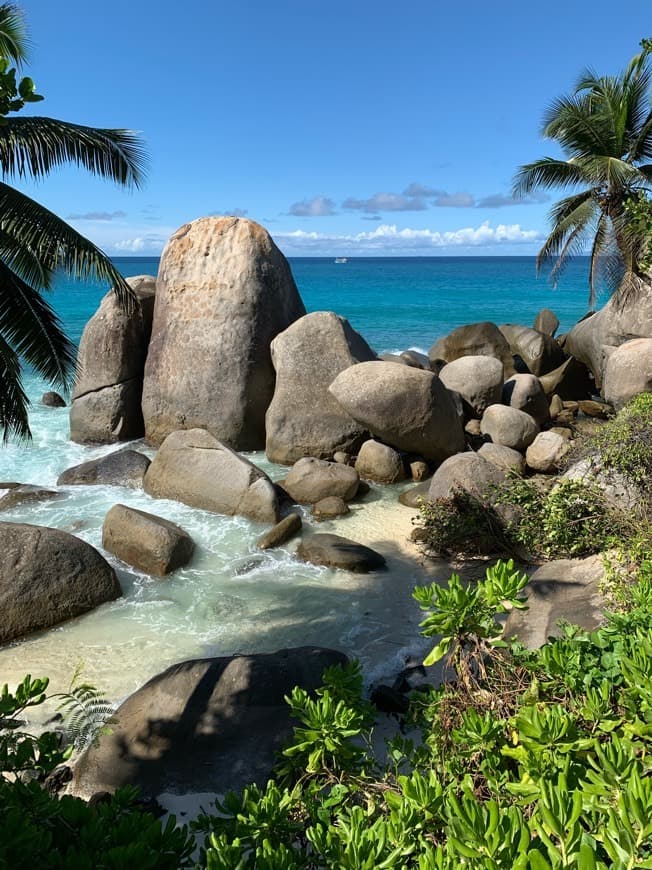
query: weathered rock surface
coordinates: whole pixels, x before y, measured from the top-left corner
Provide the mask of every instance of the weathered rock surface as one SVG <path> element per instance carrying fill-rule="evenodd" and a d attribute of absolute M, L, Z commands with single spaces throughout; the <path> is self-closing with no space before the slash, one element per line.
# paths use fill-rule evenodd
<path fill-rule="evenodd" d="M 640 338 L 623 343 L 610 354 L 605 366 L 603 392 L 606 400 L 618 411 L 632 398 L 640 393 L 652 391 L 652 338 Z"/>
<path fill-rule="evenodd" d="M 345 370 L 334 380 L 329 389 L 342 408 L 380 440 L 400 451 L 415 453 L 427 459 L 442 460 L 464 448 L 464 438 L 461 403 L 456 395 L 447 389 L 436 375 L 418 369 L 378 361 L 358 364 Z"/>
<path fill-rule="evenodd" d="M 142 488 L 143 478 L 150 464 L 149 458 L 143 454 L 130 448 L 125 448 L 99 458 L 82 463 L 65 470 L 58 478 L 57 485 L 104 485 L 123 486 L 134 489 Z"/>
<path fill-rule="evenodd" d="M 616 469 L 603 467 L 598 455 L 588 458 L 584 458 L 573 464 L 561 475 L 565 479 L 579 480 L 589 485 L 597 486 L 603 492 L 606 500 L 618 509 L 627 512 L 640 508 L 645 502 L 644 496 L 639 487 L 632 480 Z"/>
<path fill-rule="evenodd" d="M 476 453 L 469 451 L 455 455 L 443 462 L 435 472 L 431 480 L 428 492 L 428 496 L 430 500 L 449 498 L 458 490 L 463 490 L 477 496 L 486 494 L 490 486 L 499 484 L 506 478 L 506 471 Z"/>
<path fill-rule="evenodd" d="M 82 614 L 121 595 L 121 589 L 114 571 L 102 556 L 87 543 L 65 532 L 42 526 L 0 522 L 0 642 L 0 644 L 52 626 Z"/>
<path fill-rule="evenodd" d="M 323 460 L 306 457 L 297 461 L 290 470 L 283 484 L 284 488 L 295 502 L 299 504 L 313 504 L 329 496 L 338 496 L 348 501 L 354 498 L 358 491 L 360 479 L 357 471 L 349 466 Z"/>
<path fill-rule="evenodd" d="M 463 356 L 449 363 L 440 370 L 439 376 L 443 384 L 449 389 L 457 391 L 471 408 L 474 414 L 479 417 L 489 405 L 501 402 L 504 377 L 504 367 L 501 361 L 491 356 Z"/>
<path fill-rule="evenodd" d="M 559 320 L 556 314 L 551 309 L 543 308 L 537 315 L 534 322 L 533 327 L 535 330 L 553 337 L 559 326 Z"/>
<path fill-rule="evenodd" d="M 419 482 L 424 480 L 430 476 L 430 466 L 424 460 L 416 459 L 409 462 L 409 466 L 410 476 L 414 481 Z"/>
<path fill-rule="evenodd" d="M 58 491 L 34 485 L 15 483 L 10 484 L 2 483 L 0 486 L 0 510 L 7 510 L 18 506 L 25 503 L 34 503 L 51 500 L 60 496 Z M 7 491 L 2 495 L 2 489 Z"/>
<path fill-rule="evenodd" d="M 156 284 L 155 277 L 142 275 L 126 279 L 140 301 L 140 307 L 129 314 L 122 309 L 112 291 L 103 298 L 97 311 L 86 325 L 79 346 L 75 384 L 70 415 L 71 440 L 81 443 L 113 443 L 140 437 L 144 434 L 141 400 L 144 367 L 151 330 Z"/>
<path fill-rule="evenodd" d="M 356 573 L 367 573 L 384 568 L 386 563 L 383 556 L 370 548 L 338 535 L 330 534 L 313 534 L 301 542 L 297 552 L 298 557 L 313 564 L 346 570 Z"/>
<path fill-rule="evenodd" d="M 43 393 L 41 400 L 41 404 L 48 407 L 66 407 L 66 401 L 61 395 L 54 391 L 47 391 Z"/>
<path fill-rule="evenodd" d="M 521 453 L 509 447 L 491 442 L 487 442 L 481 446 L 477 452 L 477 455 L 497 466 L 505 471 L 512 471 L 522 474 L 525 470 L 525 459 Z"/>
<path fill-rule="evenodd" d="M 239 514 L 256 521 L 276 523 L 279 518 L 278 495 L 272 482 L 260 469 L 219 441 L 206 430 L 192 429 L 171 433 L 160 447 L 144 478 L 144 490 L 154 497 L 174 499 L 190 506 L 229 515 Z"/>
<path fill-rule="evenodd" d="M 367 434 L 363 427 L 347 414 L 328 391 L 328 387 L 340 372 L 354 364 L 376 359 L 375 353 L 345 319 L 331 312 L 315 312 L 302 317 L 274 338 L 271 345 L 271 355 L 276 373 L 276 384 L 273 397 L 266 414 L 266 454 L 271 461 L 283 464 L 291 464 L 301 457 L 308 456 L 330 460 L 337 451 L 356 452 Z"/>
<path fill-rule="evenodd" d="M 527 449 L 525 456 L 528 467 L 535 471 L 545 474 L 558 471 L 562 460 L 570 448 L 567 440 L 557 433 L 547 431 L 539 433 Z"/>
<path fill-rule="evenodd" d="M 81 756 L 74 770 L 73 792 L 87 799 L 98 791 L 112 791 L 124 785 L 138 785 L 145 795 L 153 797 L 164 792 L 178 793 L 238 790 L 251 781 L 264 787 L 276 761 L 276 753 L 288 742 L 295 724 L 284 699 L 296 685 L 312 692 L 322 684 L 322 673 L 326 667 L 347 662 L 346 656 L 335 651 L 313 647 L 301 647 L 268 654 L 257 654 L 188 661 L 174 665 L 152 679 L 127 699 L 117 711 L 116 724 Z"/>
<path fill-rule="evenodd" d="M 324 520 L 331 519 L 348 514 L 350 509 L 346 501 L 339 497 L 335 496 L 330 496 L 321 500 L 312 506 L 311 514 L 318 520 Z"/>
<path fill-rule="evenodd" d="M 163 576 L 187 564 L 192 557 L 194 550 L 194 543 L 190 535 L 178 525 L 155 515 L 116 503 L 105 516 L 102 531 L 102 547 L 128 564 L 149 574 Z"/>
<path fill-rule="evenodd" d="M 537 569 L 530 577 L 526 590 L 529 609 L 525 611 L 512 610 L 507 620 L 504 631 L 505 638 L 516 637 L 530 649 L 541 647 L 550 636 L 554 637 L 562 635 L 557 622 L 564 620 L 578 625 L 586 630 L 595 630 L 603 619 L 605 602 L 599 591 L 599 587 L 605 575 L 601 555 L 596 555 L 583 559 L 559 560 L 550 562 Z"/>
<path fill-rule="evenodd" d="M 160 262 L 152 333 L 146 365 L 142 404 L 147 440 L 157 445 L 174 430 L 200 428 L 239 451 L 265 448 L 265 415 L 274 393 L 275 376 L 269 349 L 273 338 L 306 313 L 287 262 L 265 229 L 250 220 L 230 217 L 205 217 L 183 226 L 169 239 Z"/>
<path fill-rule="evenodd" d="M 299 533 L 302 527 L 302 520 L 300 514 L 296 512 L 291 512 L 270 529 L 258 538 L 256 545 L 258 549 L 265 550 L 280 546 L 285 543 Z"/>
<path fill-rule="evenodd" d="M 598 388 L 602 387 L 605 348 L 616 347 L 635 338 L 652 338 L 652 284 L 643 285 L 634 305 L 620 305 L 617 298 L 613 297 L 596 313 L 582 320 L 571 330 L 566 339 L 565 349 L 575 357 L 587 365 L 593 374 Z"/>
<path fill-rule="evenodd" d="M 406 478 L 403 460 L 400 454 L 392 448 L 375 440 L 366 440 L 360 449 L 355 465 L 355 469 L 362 478 L 388 484 L 395 483 Z"/>
<path fill-rule="evenodd" d="M 413 350 L 408 350 L 401 352 L 400 357 L 409 366 L 426 370 L 426 371 L 430 371 L 430 361 L 428 356 L 420 352 Z"/>
<path fill-rule="evenodd" d="M 481 421 L 481 432 L 491 438 L 494 443 L 503 445 L 516 450 L 523 450 L 529 446 L 539 432 L 539 427 L 530 415 L 520 410 L 503 405 L 495 404 L 486 409 Z"/>
<path fill-rule="evenodd" d="M 439 360 L 443 360 L 448 363 L 465 356 L 489 356 L 494 357 L 503 363 L 505 376 L 509 376 L 514 373 L 514 368 L 512 356 L 508 342 L 495 324 L 490 322 L 479 322 L 457 328 L 446 336 L 438 340 L 430 349 L 428 355 L 431 361 L 431 365 Z"/>
<path fill-rule="evenodd" d="M 563 364 L 566 358 L 566 354 L 551 335 L 527 327 L 511 324 L 500 325 L 500 330 L 508 342 L 512 354 L 517 355 L 523 360 L 532 374 L 538 376 L 548 373 Z"/>
<path fill-rule="evenodd" d="M 539 426 L 548 421 L 550 417 L 550 412 L 548 400 L 538 377 L 530 374 L 516 374 L 505 382 L 502 393 L 502 400 L 504 404 L 529 414 Z"/>

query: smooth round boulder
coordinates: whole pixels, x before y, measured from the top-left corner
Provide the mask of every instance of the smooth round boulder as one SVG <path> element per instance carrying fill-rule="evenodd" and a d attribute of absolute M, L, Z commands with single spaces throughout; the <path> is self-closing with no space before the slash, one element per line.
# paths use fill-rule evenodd
<path fill-rule="evenodd" d="M 500 326 L 500 330 L 508 342 L 512 354 L 522 359 L 530 373 L 537 376 L 545 374 L 560 366 L 566 360 L 566 355 L 563 350 L 554 339 L 549 335 L 531 328 L 512 324 L 505 324 Z"/>
<path fill-rule="evenodd" d="M 301 542 L 297 552 L 298 558 L 316 565 L 330 567 L 357 573 L 367 573 L 383 569 L 386 565 L 384 557 L 372 549 L 343 537 L 332 534 L 313 534 Z"/>
<path fill-rule="evenodd" d="M 124 562 L 148 574 L 160 576 L 164 576 L 185 565 L 191 560 L 194 550 L 194 543 L 190 535 L 178 525 L 155 515 L 120 504 L 116 504 L 110 509 L 105 518 L 102 529 L 102 547 Z"/>
<path fill-rule="evenodd" d="M 477 455 L 490 462 L 499 468 L 509 472 L 515 472 L 521 475 L 525 470 L 525 459 L 521 453 L 509 447 L 491 442 L 486 442 L 477 450 Z"/>
<path fill-rule="evenodd" d="M 47 407 L 51 407 L 55 408 L 66 407 L 66 401 L 60 394 L 54 391 L 45 391 L 41 398 L 41 404 Z"/>
<path fill-rule="evenodd" d="M 377 361 L 358 364 L 343 371 L 331 384 L 329 390 L 344 410 L 380 440 L 398 450 L 419 455 L 428 460 L 441 461 L 464 448 L 463 415 L 459 396 L 447 389 L 438 377 L 432 373 L 406 366 L 398 366 L 391 363 Z"/>
<path fill-rule="evenodd" d="M 266 414 L 266 454 L 271 461 L 281 464 L 291 464 L 305 456 L 331 460 L 335 452 L 356 452 L 368 434 L 363 427 L 347 414 L 328 391 L 329 385 L 341 371 L 359 362 L 375 360 L 375 353 L 345 319 L 331 312 L 322 311 L 305 315 L 276 336 L 271 344 L 271 355 L 276 374 L 276 383 L 273 397 Z"/>
<path fill-rule="evenodd" d="M 74 765 L 72 793 L 86 799 L 98 792 L 112 792 L 125 785 L 138 786 L 146 797 L 155 797 L 164 792 L 180 794 L 237 790 L 253 782 L 264 788 L 281 750 L 290 740 L 296 723 L 285 700 L 296 685 L 312 693 L 323 684 L 322 674 L 325 668 L 348 661 L 345 655 L 336 651 L 315 647 L 300 647 L 267 654 L 251 654 L 186 661 L 172 666 L 145 684 L 120 705 L 111 728 L 104 729 Z"/>
<path fill-rule="evenodd" d="M 502 392 L 502 403 L 522 411 L 528 414 L 540 425 L 548 421 L 550 417 L 550 410 L 548 401 L 540 381 L 534 374 L 515 374 L 505 382 Z"/>
<path fill-rule="evenodd" d="M 524 450 L 530 445 L 539 432 L 539 426 L 530 415 L 517 409 L 499 404 L 487 408 L 481 420 L 481 434 L 489 436 L 494 443 L 503 445 L 516 450 Z"/>
<path fill-rule="evenodd" d="M 183 226 L 173 234 L 162 253 L 157 282 L 157 293 L 150 344 L 145 369 L 142 405 L 147 440 L 156 446 L 175 430 L 200 428 L 209 431 L 216 439 L 236 450 L 257 450 L 265 447 L 265 415 L 274 394 L 275 376 L 270 350 L 273 338 L 306 313 L 287 261 L 265 229 L 252 221 L 233 217 L 204 217 Z"/>
<path fill-rule="evenodd" d="M 92 546 L 68 533 L 47 527 L 27 524 L 0 522 L 0 643 L 4 643 L 37 631 L 46 629 L 85 613 L 104 603 L 118 598 L 122 593 L 115 571 Z"/>
<path fill-rule="evenodd" d="M 430 349 L 428 355 L 432 366 L 442 360 L 448 363 L 465 356 L 488 356 L 496 358 L 503 363 L 505 376 L 509 376 L 514 373 L 514 366 L 509 344 L 495 323 L 486 321 L 467 325 L 455 329 L 445 337 L 439 339 Z"/>
<path fill-rule="evenodd" d="M 526 451 L 525 457 L 527 466 L 534 471 L 546 474 L 558 471 L 562 459 L 570 449 L 568 441 L 558 434 L 551 431 L 546 431 L 538 434 Z"/>
<path fill-rule="evenodd" d="M 451 498 L 456 491 L 463 490 L 475 496 L 485 496 L 491 485 L 497 485 L 504 481 L 506 475 L 506 471 L 473 452 L 468 451 L 452 457 L 443 462 L 435 472 L 430 482 L 428 493 L 428 500 Z"/>
<path fill-rule="evenodd" d="M 623 343 L 610 354 L 606 363 L 604 375 L 603 393 L 606 400 L 618 411 L 632 398 L 640 393 L 652 391 L 652 338 L 641 338 Z"/>
<path fill-rule="evenodd" d="M 439 376 L 443 384 L 449 389 L 457 391 L 471 408 L 474 415 L 480 418 L 487 406 L 500 402 L 503 387 L 504 375 L 504 367 L 501 361 L 492 356 L 463 356 L 449 363 L 440 370 Z"/>
<path fill-rule="evenodd" d="M 190 429 L 171 433 L 164 441 L 148 469 L 143 482 L 145 491 L 154 497 L 173 499 L 193 507 L 228 515 L 241 515 L 258 522 L 276 523 L 279 519 L 279 504 L 278 495 L 273 483 L 260 469 L 219 441 L 204 429 Z"/>
<path fill-rule="evenodd" d="M 405 472 L 403 460 L 400 454 L 392 448 L 375 440 L 371 439 L 364 442 L 359 452 L 355 465 L 355 469 L 362 478 L 375 481 L 380 483 L 391 484 L 405 479 Z"/>
<path fill-rule="evenodd" d="M 264 550 L 274 548 L 282 545 L 292 538 L 301 531 L 302 525 L 302 520 L 300 514 L 292 511 L 269 530 L 259 537 L 256 543 L 257 549 Z"/>
<path fill-rule="evenodd" d="M 339 497 L 335 496 L 331 496 L 321 500 L 312 506 L 312 514 L 317 520 L 321 521 L 336 518 L 350 513 L 350 509 L 346 501 Z"/>
<path fill-rule="evenodd" d="M 151 331 L 157 279 L 151 276 L 140 275 L 126 279 L 140 304 L 131 311 L 126 311 L 119 303 L 113 290 L 104 296 L 97 311 L 85 326 L 80 342 L 70 416 L 70 438 L 79 443 L 113 443 L 140 437 L 145 434 L 141 406 L 144 367 Z"/>
<path fill-rule="evenodd" d="M 358 472 L 349 466 L 308 457 L 304 457 L 296 462 L 290 470 L 283 484 L 284 488 L 295 502 L 299 504 L 314 504 L 329 496 L 337 496 L 347 501 L 353 499 L 357 495 L 360 481 Z"/>
<path fill-rule="evenodd" d="M 125 448 L 97 459 L 91 460 L 69 468 L 64 471 L 57 480 L 57 485 L 100 485 L 123 486 L 134 489 L 142 488 L 143 478 L 151 462 L 149 458 L 143 454 L 130 448 Z"/>

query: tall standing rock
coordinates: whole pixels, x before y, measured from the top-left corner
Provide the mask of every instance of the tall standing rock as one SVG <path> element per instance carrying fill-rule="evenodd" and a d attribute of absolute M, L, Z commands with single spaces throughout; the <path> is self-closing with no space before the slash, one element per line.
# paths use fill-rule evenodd
<path fill-rule="evenodd" d="M 263 449 L 265 442 L 265 414 L 274 394 L 275 376 L 270 353 L 271 340 L 306 312 L 287 262 L 265 229 L 252 221 L 235 218 L 204 217 L 182 227 L 169 239 L 160 263 L 152 335 L 146 364 L 142 406 L 147 440 L 158 446 L 171 431 L 201 427 L 236 450 Z"/>
<path fill-rule="evenodd" d="M 114 443 L 140 437 L 144 434 L 141 400 L 144 367 L 151 330 L 156 284 L 155 277 L 142 275 L 126 279 L 140 301 L 140 308 L 128 314 L 121 307 L 112 290 L 102 300 L 98 309 L 84 329 L 79 347 L 73 399 L 70 414 L 70 438 L 79 443 Z"/>
<path fill-rule="evenodd" d="M 364 428 L 347 414 L 328 391 L 328 387 L 339 373 L 354 364 L 376 359 L 375 353 L 345 319 L 332 312 L 314 312 L 302 317 L 275 338 L 271 346 L 272 359 L 276 370 L 276 388 L 266 416 L 266 454 L 271 461 L 289 465 L 306 456 L 329 460 L 338 450 L 355 453 L 368 435 Z"/>

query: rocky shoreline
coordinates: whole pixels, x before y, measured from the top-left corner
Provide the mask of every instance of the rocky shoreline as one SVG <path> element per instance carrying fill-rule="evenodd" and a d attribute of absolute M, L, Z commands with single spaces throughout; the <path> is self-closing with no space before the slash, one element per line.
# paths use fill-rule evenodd
<path fill-rule="evenodd" d="M 620 310 L 613 301 L 558 338 L 555 313 L 543 309 L 532 326 L 485 322 L 466 325 L 435 341 L 427 356 L 410 351 L 378 358 L 360 334 L 334 312 L 306 313 L 287 262 L 262 226 L 238 218 L 203 218 L 179 229 L 165 247 L 158 275 L 128 279 L 141 306 L 127 315 L 109 293 L 83 333 L 70 417 L 71 439 L 83 444 L 116 444 L 142 437 L 158 449 L 152 460 L 130 447 L 66 470 L 56 483 L 61 486 L 111 485 L 142 489 L 154 499 L 165 498 L 219 514 L 243 516 L 261 524 L 260 548 L 274 547 L 298 536 L 297 558 L 351 572 L 382 572 L 386 558 L 370 547 L 335 534 L 304 533 L 296 505 L 309 506 L 315 518 L 346 516 L 349 504 L 363 498 L 367 480 L 384 485 L 413 479 L 416 487 L 401 498 L 412 511 L 422 499 L 446 498 L 458 488 L 471 492 L 504 480 L 509 472 L 554 476 L 575 439 L 577 417 L 605 418 L 637 394 L 652 390 L 652 285 L 634 311 Z M 121 594 L 116 574 L 99 552 L 74 536 L 46 527 L 0 522 L 0 599 L 4 611 L 18 615 L 0 625 L 0 644 L 57 624 Z M 210 734 L 209 746 L 230 746 L 235 738 L 220 730 L 219 716 L 237 724 L 233 706 L 260 707 L 261 686 L 240 673 L 228 698 L 197 712 L 189 729 L 182 728 L 187 703 L 166 713 L 147 699 L 124 702 L 137 711 L 133 734 L 120 725 L 112 743 L 140 752 L 149 771 L 166 757 L 178 759 L 181 749 L 166 742 L 171 721 L 185 742 L 191 734 Z M 117 504 L 105 516 L 102 547 L 126 564 L 157 577 L 191 561 L 195 544 L 185 530 L 156 515 Z M 57 491 L 11 481 L 0 507 L 57 496 Z M 241 452 L 262 449 L 273 462 L 290 466 L 285 480 L 275 483 Z M 130 768 L 126 779 L 159 791 L 185 788 L 185 776 L 144 780 Z M 111 787 L 101 773 L 79 793 Z M 104 760 L 93 760 L 94 769 L 106 771 L 116 760 L 108 749 Z M 286 671 L 272 705 L 279 708 L 288 678 Z M 291 679 L 312 686 L 319 673 L 304 678 L 292 670 Z M 173 673 L 195 673 L 198 663 L 186 662 Z M 224 668 L 244 668 L 243 657 L 225 661 Z M 288 650 L 277 654 L 281 661 L 304 653 Z M 231 748 L 240 760 L 252 750 Z"/>

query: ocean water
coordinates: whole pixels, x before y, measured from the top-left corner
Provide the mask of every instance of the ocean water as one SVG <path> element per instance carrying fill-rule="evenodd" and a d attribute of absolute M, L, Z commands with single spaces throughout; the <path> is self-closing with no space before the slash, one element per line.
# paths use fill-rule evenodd
<path fill-rule="evenodd" d="M 409 592 L 427 576 L 400 544 L 410 532 L 410 512 L 397 504 L 398 486 L 377 488 L 345 518 L 320 525 L 319 531 L 334 531 L 382 550 L 388 556 L 389 572 L 363 577 L 302 564 L 289 548 L 260 554 L 254 545 L 262 527 L 241 518 L 223 517 L 117 487 L 62 487 L 59 498 L 3 512 L 4 520 L 36 523 L 70 531 L 100 549 L 102 519 L 117 501 L 167 518 L 188 529 L 198 546 L 192 563 L 165 580 L 151 578 L 110 559 L 118 571 L 124 597 L 74 621 L 0 648 L 0 682 L 16 683 L 26 673 L 51 676 L 53 689 L 65 689 L 78 664 L 83 661 L 84 677 L 117 701 L 169 664 L 190 657 L 274 650 L 288 645 L 317 644 L 335 647 L 361 659 L 369 680 L 394 673 L 406 657 L 428 647 L 418 636 L 419 612 Z M 426 351 L 437 338 L 459 325 L 480 320 L 530 324 L 542 306 L 556 310 L 564 332 L 586 312 L 586 265 L 573 263 L 557 291 L 535 275 L 533 258 L 470 258 L 352 259 L 341 265 L 330 259 L 291 259 L 292 270 L 308 311 L 333 310 L 346 317 L 378 352 L 416 348 Z M 24 384 L 33 403 L 30 418 L 34 440 L 29 444 L 12 443 L 0 449 L 0 478 L 53 487 L 65 468 L 116 449 L 112 447 L 86 448 L 69 442 L 68 409 L 47 409 L 37 402 L 47 385 L 26 371 Z M 107 288 L 61 280 L 52 293 L 52 301 L 75 342 Z M 126 276 L 157 273 L 157 259 L 127 258 L 115 261 Z M 269 463 L 262 453 L 250 457 L 277 480 L 287 471 Z M 304 517 L 309 531 L 314 526 L 309 516 Z"/>

